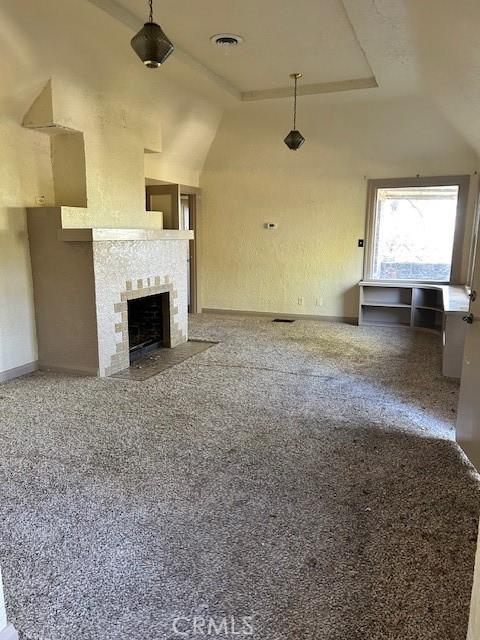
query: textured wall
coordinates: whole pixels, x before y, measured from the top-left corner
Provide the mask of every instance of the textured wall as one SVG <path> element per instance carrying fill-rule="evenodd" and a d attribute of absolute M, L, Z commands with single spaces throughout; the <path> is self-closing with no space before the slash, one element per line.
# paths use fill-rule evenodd
<path fill-rule="evenodd" d="M 357 247 L 357 240 L 364 237 L 367 178 L 435 175 L 474 172 L 477 157 L 444 118 L 423 98 L 386 102 L 351 101 L 350 95 L 335 104 L 325 97 L 302 97 L 299 103 L 299 128 L 308 140 L 300 150 L 292 152 L 283 144 L 283 138 L 291 127 L 291 105 L 282 100 L 246 106 L 225 115 L 209 154 L 201 179 L 203 194 L 200 232 L 201 302 L 203 307 L 352 317 L 357 315 L 357 284 L 362 275 L 363 251 Z M 277 222 L 278 231 L 264 230 L 265 222 Z"/>
<path fill-rule="evenodd" d="M 24 209 L 0 208 L 0 372 L 28 364 L 36 360 L 37 356 L 35 333 L 35 322 L 32 299 L 32 282 L 26 223 L 26 213 Z"/>

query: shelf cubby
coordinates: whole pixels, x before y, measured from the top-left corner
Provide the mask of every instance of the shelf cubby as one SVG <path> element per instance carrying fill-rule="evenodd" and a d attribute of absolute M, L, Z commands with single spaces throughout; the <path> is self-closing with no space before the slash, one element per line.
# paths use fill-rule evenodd
<path fill-rule="evenodd" d="M 398 287 L 391 286 L 391 287 L 372 286 L 372 287 L 363 287 L 363 304 L 375 305 L 382 306 L 410 306 L 412 302 L 412 288 Z"/>
<path fill-rule="evenodd" d="M 443 310 L 436 310 L 432 308 L 416 307 L 413 313 L 413 328 L 433 329 L 431 330 L 441 331 L 443 322 Z"/>
<path fill-rule="evenodd" d="M 372 305 L 362 303 L 361 318 L 362 324 L 385 326 L 402 326 L 409 327 L 411 322 L 411 310 L 409 306 L 380 306 L 376 304 Z"/>
<path fill-rule="evenodd" d="M 421 308 L 429 310 L 436 310 L 443 311 L 443 294 L 442 290 L 416 287 L 414 290 L 414 303 L 416 308 Z"/>

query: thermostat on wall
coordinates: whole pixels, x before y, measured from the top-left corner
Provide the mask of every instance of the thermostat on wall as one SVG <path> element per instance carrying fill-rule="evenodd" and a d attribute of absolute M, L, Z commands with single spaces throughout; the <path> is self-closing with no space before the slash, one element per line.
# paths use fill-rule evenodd
<path fill-rule="evenodd" d="M 264 225 L 266 229 L 274 230 L 277 229 L 277 223 L 273 223 L 271 222 L 269 223 L 265 223 L 265 225 Z"/>

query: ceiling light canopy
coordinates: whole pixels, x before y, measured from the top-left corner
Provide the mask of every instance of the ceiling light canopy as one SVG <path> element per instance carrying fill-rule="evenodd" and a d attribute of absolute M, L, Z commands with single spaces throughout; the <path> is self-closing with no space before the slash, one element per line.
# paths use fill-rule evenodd
<path fill-rule="evenodd" d="M 294 79 L 294 103 L 293 124 L 293 128 L 285 138 L 284 141 L 287 146 L 292 150 L 297 150 L 305 141 L 305 139 L 301 133 L 296 128 L 296 121 L 297 99 L 297 85 L 298 79 L 303 75 L 300 73 L 294 73 L 289 76 Z"/>
<path fill-rule="evenodd" d="M 131 39 L 131 46 L 147 68 L 157 68 L 162 65 L 174 50 L 174 46 L 159 25 L 153 21 L 153 0 L 149 0 L 149 6 L 150 10 L 149 17 L 149 21 L 145 23 L 141 30 Z"/>

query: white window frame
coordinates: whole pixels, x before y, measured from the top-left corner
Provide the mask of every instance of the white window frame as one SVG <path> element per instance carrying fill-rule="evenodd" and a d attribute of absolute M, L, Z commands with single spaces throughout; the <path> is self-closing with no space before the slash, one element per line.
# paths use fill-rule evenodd
<path fill-rule="evenodd" d="M 373 179 L 368 181 L 367 198 L 366 241 L 366 247 L 364 259 L 364 280 L 379 282 L 415 282 L 411 280 L 383 280 L 373 277 L 374 242 L 377 212 L 377 193 L 379 189 L 439 186 L 458 186 L 458 196 L 450 281 L 432 281 L 422 280 L 423 283 L 450 284 L 461 284 L 466 215 L 468 203 L 470 180 L 470 175 L 457 175 L 453 176 L 446 176 L 403 178 Z"/>

